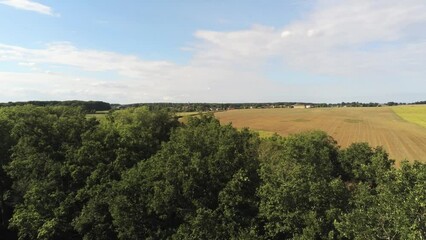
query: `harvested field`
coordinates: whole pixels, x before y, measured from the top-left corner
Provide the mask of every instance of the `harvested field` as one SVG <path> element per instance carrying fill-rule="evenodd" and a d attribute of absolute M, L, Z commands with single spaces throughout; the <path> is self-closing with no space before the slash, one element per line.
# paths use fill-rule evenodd
<path fill-rule="evenodd" d="M 283 136 L 304 131 L 318 129 L 326 132 L 338 141 L 340 146 L 345 147 L 354 142 L 367 142 L 373 146 L 383 146 L 388 152 L 391 158 L 397 160 L 397 166 L 399 161 L 406 159 L 410 161 L 419 160 L 426 163 L 426 128 L 414 123 L 406 121 L 395 113 L 390 106 L 377 108 L 327 108 L 305 109 L 260 109 L 232 110 L 215 114 L 218 119 L 223 123 L 227 123 L 232 122 L 233 126 L 239 128 L 248 127 L 254 130 L 258 130 L 270 132 L 275 132 Z"/>

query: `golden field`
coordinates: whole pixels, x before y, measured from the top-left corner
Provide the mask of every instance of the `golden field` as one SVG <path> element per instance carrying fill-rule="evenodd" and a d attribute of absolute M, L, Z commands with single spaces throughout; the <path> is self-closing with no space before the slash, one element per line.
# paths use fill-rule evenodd
<path fill-rule="evenodd" d="M 233 126 L 238 128 L 247 127 L 254 130 L 261 130 L 263 135 L 268 132 L 275 132 L 283 136 L 309 130 L 323 130 L 336 139 L 340 146 L 345 147 L 354 142 L 367 142 L 373 146 L 383 146 L 388 152 L 391 158 L 396 160 L 397 166 L 400 161 L 405 159 L 410 161 L 418 160 L 426 163 L 426 127 L 422 127 L 422 117 L 417 117 L 426 115 L 426 106 L 421 107 L 417 106 L 415 111 L 408 106 L 402 107 L 351 108 L 328 108 L 294 109 L 285 108 L 281 109 L 255 109 L 233 110 L 215 113 L 215 116 L 224 124 L 232 122 Z M 410 108 L 409 111 L 403 108 Z"/>

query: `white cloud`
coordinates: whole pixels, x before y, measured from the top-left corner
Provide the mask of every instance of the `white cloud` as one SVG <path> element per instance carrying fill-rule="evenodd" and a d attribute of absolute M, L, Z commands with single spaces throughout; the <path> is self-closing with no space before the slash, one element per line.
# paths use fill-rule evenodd
<path fill-rule="evenodd" d="M 35 66 L 35 63 L 31 62 L 19 62 L 18 64 L 22 66 L 33 67 Z"/>
<path fill-rule="evenodd" d="M 236 62 L 259 64 L 269 58 L 279 58 L 289 67 L 297 70 L 320 74 L 349 77 L 367 77 L 376 76 L 384 73 L 386 76 L 403 75 L 408 71 L 424 78 L 426 69 L 421 66 L 426 64 L 426 32 L 422 31 L 426 28 L 426 2 L 422 0 L 408 0 L 404 1 L 392 0 L 357 0 L 335 1 L 325 0 L 319 2 L 312 12 L 305 17 L 279 29 L 257 26 L 247 30 L 228 32 L 198 31 L 195 36 L 202 40 L 195 52 L 198 59 L 206 59 L 209 63 L 220 62 L 229 65 L 229 61 Z"/>
<path fill-rule="evenodd" d="M 0 3 L 1 4 L 7 5 L 15 8 L 24 10 L 37 12 L 43 14 L 54 16 L 59 16 L 58 14 L 54 13 L 51 7 L 44 5 L 40 3 L 28 0 L 2 0 Z"/>
<path fill-rule="evenodd" d="M 8 87 L 2 83 L 6 81 L 11 85 L 30 86 L 25 83 L 19 84 L 13 82 L 22 78 L 29 79 L 35 83 L 44 78 L 54 80 L 57 86 L 53 92 L 53 85 L 47 85 L 46 89 L 52 89 L 46 91 L 45 95 L 55 99 L 61 98 L 73 93 L 80 98 L 91 89 L 90 96 L 97 96 L 102 95 L 108 98 L 115 96 L 114 102 L 167 101 L 187 102 L 192 101 L 219 101 L 218 92 L 221 92 L 220 101 L 247 101 L 255 95 L 257 90 L 274 89 L 271 84 L 265 83 L 264 79 L 255 72 L 248 71 L 244 72 L 235 71 L 234 66 L 209 65 L 197 60 L 188 65 L 179 65 L 165 61 L 145 61 L 135 56 L 118 54 L 113 52 L 79 49 L 69 43 L 56 43 L 47 45 L 44 49 L 32 49 L 0 44 L 0 61 L 19 62 L 24 65 L 38 65 L 40 69 L 33 77 L 29 74 L 0 74 L 0 81 L 3 88 Z M 116 80 L 106 80 L 101 77 L 84 78 L 85 73 L 68 76 L 60 73 L 61 67 L 73 67 L 77 70 L 99 73 L 110 72 L 119 73 Z M 59 69 L 54 73 L 49 70 L 41 70 L 43 65 Z M 61 92 L 58 96 L 53 94 Z M 242 90 L 236 92 L 236 88 Z"/>
<path fill-rule="evenodd" d="M 165 61 L 144 61 L 137 57 L 136 56 L 124 55 L 112 52 L 92 50 L 79 49 L 67 42 L 51 43 L 43 49 L 31 49 L 8 45 L 0 44 L 0 61 L 29 61 L 33 63 L 43 63 L 60 65 L 76 67 L 88 71 L 116 71 L 124 76 L 131 77 L 146 78 L 151 77 L 162 70 L 169 68 L 173 68 L 175 64 Z"/>
<path fill-rule="evenodd" d="M 316 35 L 317 33 L 317 31 L 313 29 L 309 29 L 306 33 L 307 37 L 312 37 Z"/>
<path fill-rule="evenodd" d="M 281 37 L 285 38 L 291 36 L 292 32 L 290 31 L 284 31 L 281 33 Z"/>
<path fill-rule="evenodd" d="M 286 41 L 282 52 L 286 62 L 292 66 L 313 72 L 339 75 L 365 77 L 383 74 L 388 75 L 400 75 L 408 70 L 419 73 L 419 76 L 424 76 L 425 72 L 422 68 L 413 69 L 412 64 L 425 65 L 425 44 L 426 34 L 422 31 L 426 26 L 426 2 L 414 0 L 403 1 L 385 0 L 370 1 L 364 0 L 333 2 L 333 5 L 320 3 L 318 9 L 310 15 L 307 19 L 293 23 L 285 28 L 287 31 L 306 33 L 307 37 L 300 34 Z M 406 59 L 411 59 L 409 63 Z"/>

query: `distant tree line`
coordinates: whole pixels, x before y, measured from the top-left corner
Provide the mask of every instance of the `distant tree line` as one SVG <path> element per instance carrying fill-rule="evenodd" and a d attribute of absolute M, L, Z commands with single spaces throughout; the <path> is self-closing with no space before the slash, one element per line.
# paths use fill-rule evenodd
<path fill-rule="evenodd" d="M 426 104 L 426 101 L 416 101 L 418 102 L 414 102 L 413 104 Z"/>
<path fill-rule="evenodd" d="M 290 108 L 297 104 L 303 104 L 310 105 L 313 107 L 331 107 L 331 105 L 324 103 L 310 103 L 288 102 L 276 102 L 272 103 L 141 103 L 121 105 L 113 105 L 112 107 L 116 109 L 131 107 L 136 107 L 147 106 L 150 110 L 163 109 L 168 109 L 169 111 L 180 112 L 199 112 L 218 111 L 222 111 L 236 109 L 249 109 L 272 108 Z"/>
<path fill-rule="evenodd" d="M 200 112 L 217 111 L 221 111 L 233 109 L 238 109 L 261 108 L 269 108 L 277 106 L 278 107 L 290 107 L 297 102 L 289 102 L 287 103 L 141 103 L 122 105 L 115 105 L 112 107 L 116 108 L 139 107 L 144 106 L 148 107 L 150 110 L 165 109 L 176 112 Z"/>
<path fill-rule="evenodd" d="M 164 109 L 168 109 L 169 111 L 180 112 L 199 112 L 218 111 L 222 111 L 236 109 L 249 109 L 272 108 L 290 108 L 297 104 L 301 104 L 308 105 L 313 108 L 343 107 L 372 107 L 391 106 L 413 104 L 426 104 L 426 101 L 420 101 L 412 103 L 407 103 L 389 102 L 384 104 L 373 102 L 366 103 L 358 102 L 325 103 L 294 102 L 282 102 L 260 103 L 141 103 L 120 105 L 118 104 L 112 105 L 112 108 L 116 109 L 132 107 L 137 107 L 146 106 L 151 110 Z"/>
<path fill-rule="evenodd" d="M 86 112 L 106 111 L 111 109 L 111 104 L 109 103 L 104 102 L 100 101 L 86 101 L 73 100 L 69 101 L 36 101 L 16 102 L 0 103 L 0 107 L 5 106 L 21 106 L 31 104 L 29 105 L 40 106 L 63 106 L 80 107 Z"/>
<path fill-rule="evenodd" d="M 373 148 L 365 143 L 356 143 L 343 150 L 325 132 L 315 131 L 284 137 L 276 136 L 261 140 L 257 134 L 246 129 L 238 130 L 229 125 L 222 125 L 211 114 L 190 118 L 186 124 L 179 123 L 173 114 L 164 109 L 150 110 L 146 107 L 132 108 L 111 112 L 101 121 L 86 117 L 86 113 L 79 107 L 54 106 L 44 107 L 26 105 L 0 108 L 0 239 L 281 239 L 426 239 L 426 164 L 404 162 L 396 169 L 383 148 Z"/>
<path fill-rule="evenodd" d="M 372 102 L 368 103 L 356 102 L 326 103 L 294 102 L 281 102 L 259 103 L 145 103 L 123 104 L 112 104 L 100 101 L 84 101 L 72 100 L 70 101 L 36 101 L 16 102 L 0 103 L 0 107 L 5 106 L 21 106 L 30 104 L 36 106 L 62 106 L 81 107 L 85 112 L 94 113 L 97 111 L 106 111 L 120 109 L 139 107 L 146 107 L 150 110 L 155 110 L 164 109 L 173 112 L 198 112 L 221 111 L 236 109 L 250 109 L 273 108 L 290 108 L 298 104 L 308 105 L 313 108 L 342 107 L 378 107 L 386 105 L 391 106 L 411 104 L 426 104 L 426 101 L 421 101 L 410 103 L 406 103 L 390 102 L 383 104 Z"/>

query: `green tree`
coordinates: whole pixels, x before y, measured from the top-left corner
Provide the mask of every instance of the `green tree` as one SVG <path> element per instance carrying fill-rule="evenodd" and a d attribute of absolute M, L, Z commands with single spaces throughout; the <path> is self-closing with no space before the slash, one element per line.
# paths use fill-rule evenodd
<path fill-rule="evenodd" d="M 1 134 L 4 141 L 1 150 L 6 149 L 6 137 L 9 136 L 17 142 L 11 148 L 11 157 L 5 168 L 13 183 L 14 211 L 10 226 L 17 230 L 20 239 L 65 239 L 84 238 L 109 239 L 115 234 L 109 209 L 109 203 L 112 193 L 111 189 L 114 181 L 119 180 L 121 173 L 140 161 L 149 157 L 159 149 L 162 142 L 167 140 L 171 129 L 179 124 L 172 114 L 162 111 L 151 112 L 144 108 L 129 109 L 110 114 L 108 119 L 100 123 L 94 119 L 87 119 L 84 111 L 74 107 L 36 107 L 27 105 L 10 109 L 7 119 L 12 123 L 9 134 Z"/>
<path fill-rule="evenodd" d="M 158 153 L 148 160 L 140 163 L 126 173 L 116 187 L 118 194 L 114 202 L 113 213 L 114 223 L 121 239 L 162 239 L 166 238 L 183 239 L 224 239 L 235 238 L 251 229 L 257 214 L 257 202 L 255 194 L 258 179 L 256 171 L 258 166 L 257 155 L 258 137 L 247 130 L 238 131 L 230 126 L 220 126 L 219 121 L 210 116 L 203 116 L 199 118 L 190 118 L 187 126 L 177 129 L 172 135 L 170 140 Z"/>
<path fill-rule="evenodd" d="M 379 179 L 382 174 L 388 171 L 393 167 L 394 161 L 389 159 L 388 155 L 384 149 L 380 147 L 374 149 L 370 147 L 367 143 L 352 143 L 348 148 L 341 151 L 339 155 L 339 161 L 342 167 L 342 177 L 345 181 L 354 183 L 355 182 L 364 182 L 375 183 Z"/>
<path fill-rule="evenodd" d="M 360 183 L 356 188 L 350 203 L 352 210 L 342 216 L 340 220 L 335 223 L 338 230 L 346 237 L 352 239 L 426 239 L 426 165 L 422 163 L 416 162 L 413 165 L 406 162 L 402 164 L 400 169 L 392 169 L 383 173 L 377 181 L 377 185 L 373 186 L 366 182 Z"/>
<path fill-rule="evenodd" d="M 14 238 L 14 233 L 8 229 L 9 225 L 9 221 L 12 216 L 13 209 L 14 203 L 14 196 L 12 192 L 12 181 L 10 177 L 5 173 L 4 167 L 9 164 L 11 155 L 10 151 L 12 147 L 16 144 L 16 140 L 12 138 L 11 134 L 11 130 L 13 126 L 13 122 L 10 120 L 9 116 L 11 112 L 9 108 L 0 108 L 0 235 L 10 239 Z"/>
<path fill-rule="evenodd" d="M 164 110 L 150 111 L 144 107 L 138 108 L 131 108 L 114 112 L 93 131 L 84 133 L 82 147 L 76 152 L 75 161 L 72 166 L 76 175 L 74 180 L 84 179 L 83 187 L 77 192 L 76 199 L 82 203 L 82 209 L 78 217 L 74 219 L 73 224 L 79 233 L 86 239 L 112 239 L 116 238 L 116 232 L 112 223 L 113 219 L 110 212 L 110 204 L 115 195 L 113 188 L 114 183 L 121 179 L 121 174 L 128 169 L 134 166 L 135 164 L 148 158 L 159 150 L 163 142 L 168 141 L 171 130 L 179 125 L 174 116 Z"/>
<path fill-rule="evenodd" d="M 27 105 L 20 107 L 11 108 L 8 117 L 13 124 L 11 131 L 11 137 L 16 140 L 16 144 L 11 148 L 11 160 L 5 168 L 13 181 L 13 192 L 16 203 L 13 216 L 10 222 L 11 227 L 17 230 L 20 239 L 34 239 L 71 238 L 75 234 L 70 223 L 72 219 L 74 210 L 72 202 L 67 197 L 69 192 L 73 191 L 69 175 L 65 168 L 67 152 L 80 145 L 80 135 L 94 124 L 86 120 L 85 115 L 79 108 L 63 107 L 36 107 Z"/>
<path fill-rule="evenodd" d="M 256 134 L 246 129 L 238 130 L 229 125 L 222 126 L 211 114 L 189 119 L 187 125 L 180 125 L 174 115 L 164 110 L 150 110 L 146 107 L 126 109 L 110 113 L 101 121 L 86 117 L 86 111 L 76 107 L 39 107 L 27 105 L 0 109 L 0 239 L 21 239 L 412 239 L 426 239 L 426 164 L 405 162 L 397 169 L 381 147 L 373 148 L 366 143 L 356 143 L 341 151 L 332 138 L 323 132 L 308 132 L 283 138 L 276 135 L 261 141 Z"/>
<path fill-rule="evenodd" d="M 340 166 L 337 160 L 338 154 L 338 147 L 335 141 L 323 132 L 308 132 L 283 138 L 276 136 L 265 142 L 260 152 L 261 160 L 260 176 L 262 183 L 258 191 L 260 199 L 260 210 L 259 214 L 264 220 L 265 238 L 270 239 L 324 239 L 337 237 L 337 232 L 333 225 L 334 220 L 342 213 L 348 201 L 349 193 L 339 175 Z"/>

